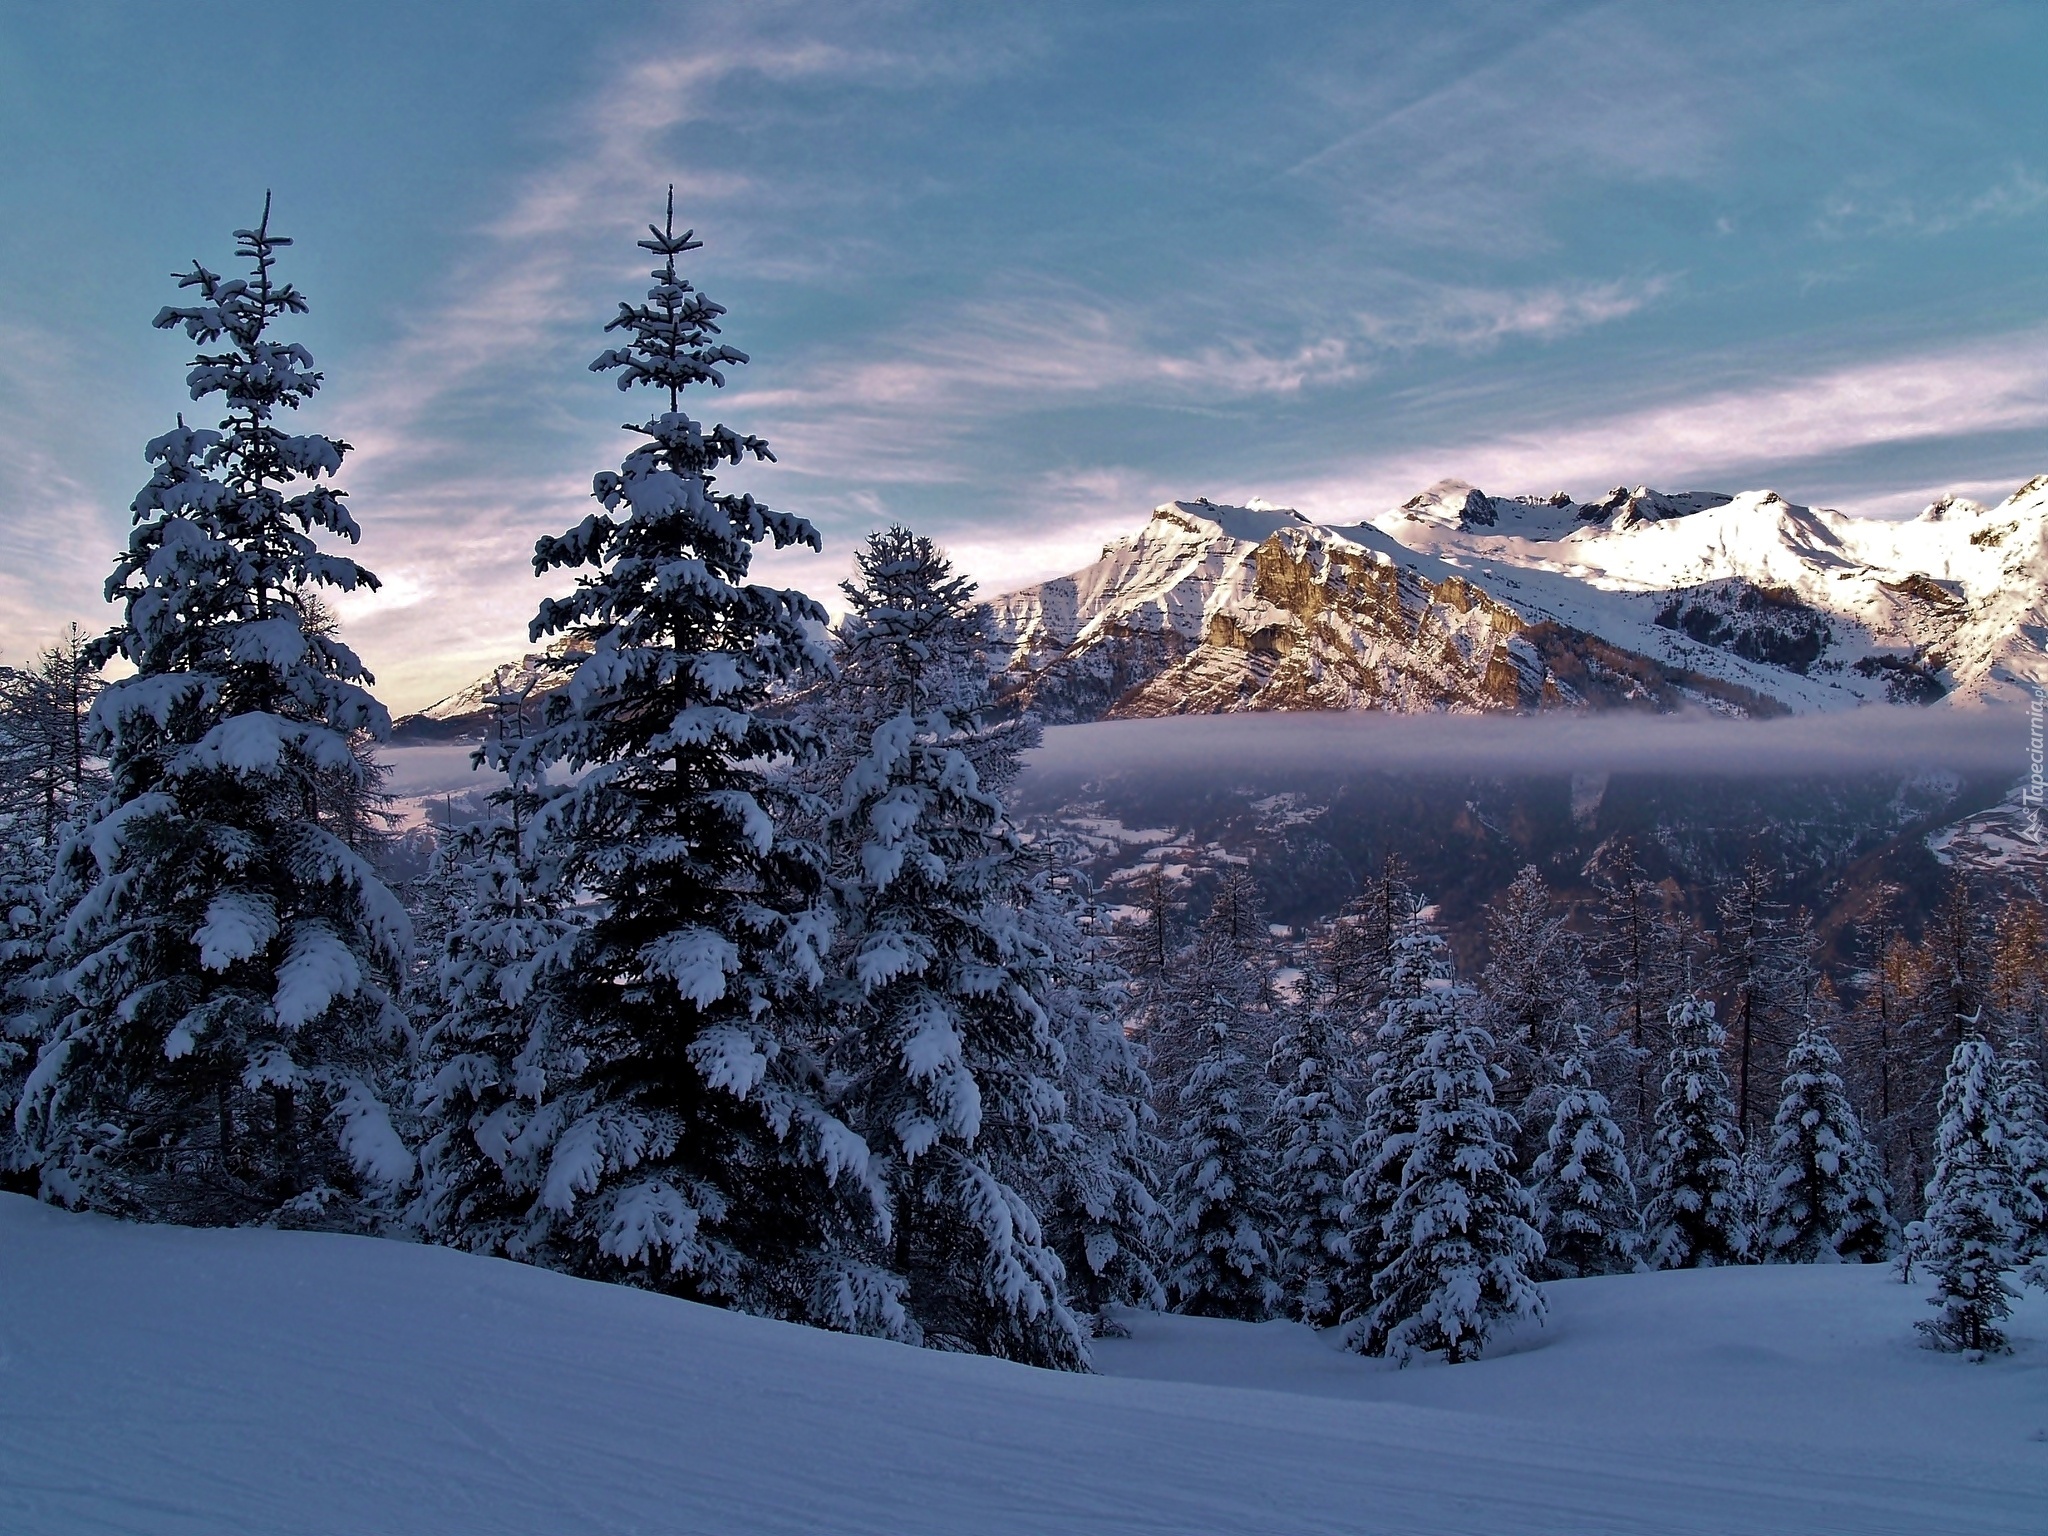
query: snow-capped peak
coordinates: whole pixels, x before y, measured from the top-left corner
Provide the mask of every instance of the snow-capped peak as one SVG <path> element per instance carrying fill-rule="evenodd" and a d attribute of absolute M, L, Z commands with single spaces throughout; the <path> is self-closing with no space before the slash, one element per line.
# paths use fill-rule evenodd
<path fill-rule="evenodd" d="M 1161 504 L 1153 509 L 1152 518 L 1189 531 L 1218 534 L 1226 538 L 1255 545 L 1284 528 L 1314 525 L 1297 510 L 1273 505 L 1255 497 L 1251 505 L 1237 506 L 1211 503 L 1206 497 L 1188 501 L 1174 501 Z M 1189 525 L 1201 525 L 1198 530 Z"/>

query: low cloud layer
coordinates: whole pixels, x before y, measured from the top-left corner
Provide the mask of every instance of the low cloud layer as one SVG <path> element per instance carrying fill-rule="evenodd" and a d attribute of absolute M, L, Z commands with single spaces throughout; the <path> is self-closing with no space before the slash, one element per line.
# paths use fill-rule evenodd
<path fill-rule="evenodd" d="M 1262 780 L 1387 772 L 1434 772 L 1506 777 L 1586 772 L 1761 777 L 1931 770 L 2026 776 L 2030 727 L 2025 715 L 2005 712 L 1869 707 L 1848 713 L 1758 721 L 1729 720 L 1704 713 L 1656 717 L 1628 714 L 1509 716 L 1388 715 L 1365 712 L 1231 715 L 1109 722 L 1050 728 L 1028 769 L 1039 784 L 1133 772 L 1220 777 L 1255 775 Z"/>

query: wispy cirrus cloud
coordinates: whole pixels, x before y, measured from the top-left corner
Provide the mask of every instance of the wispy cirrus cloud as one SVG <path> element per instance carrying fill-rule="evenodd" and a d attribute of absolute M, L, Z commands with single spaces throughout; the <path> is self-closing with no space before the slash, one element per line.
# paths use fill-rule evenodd
<path fill-rule="evenodd" d="M 1375 346 L 1388 349 L 1445 346 L 1475 352 L 1515 339 L 1556 340 L 1637 314 L 1667 291 L 1672 279 L 1655 274 L 1645 279 L 1508 288 L 1434 283 L 1391 277 L 1385 281 L 1399 289 L 1399 298 L 1383 307 L 1362 311 L 1357 317 L 1359 331 Z"/>
<path fill-rule="evenodd" d="M 1179 307 L 1116 301 L 1072 287 L 1022 277 L 998 283 L 1005 297 L 967 303 L 851 349 L 813 357 L 774 386 L 738 385 L 732 403 L 766 428 L 801 476 L 827 478 L 855 475 L 887 483 L 957 484 L 987 471 L 977 440 L 1025 417 L 1112 401 L 1121 407 L 1221 407 L 1248 400 L 1282 400 L 1356 385 L 1404 354 L 1438 347 L 1476 354 L 1514 339 L 1551 341 L 1635 314 L 1665 290 L 1665 278 L 1505 289 L 1383 278 L 1375 305 L 1294 330 L 1248 318 L 1230 329 L 1204 323 L 1202 339 L 1189 341 L 1176 332 L 1186 315 Z M 917 453 L 878 457 L 877 443 L 915 440 Z"/>
<path fill-rule="evenodd" d="M 114 446 L 103 438 L 104 421 L 79 419 L 72 402 L 92 396 L 86 364 L 54 331 L 19 320 L 0 320 L 0 412 L 7 425 L 0 437 L 0 581 L 0 661 L 17 665 L 54 637 L 66 621 L 77 620 L 94 629 L 111 617 L 98 601 L 115 552 L 122 547 L 126 519 L 89 474 L 93 455 L 81 452 L 82 444 L 104 454 Z M 137 488 L 147 479 L 138 444 L 124 445 Z"/>
<path fill-rule="evenodd" d="M 1931 197 L 1887 187 L 1871 176 L 1827 195 L 1811 225 L 1816 233 L 1833 240 L 1882 235 L 1934 237 L 1981 225 L 1994 225 L 2027 217 L 2048 206 L 2048 179 L 2024 163 L 2014 163 L 1989 183 L 1972 193 L 1950 193 Z"/>
<path fill-rule="evenodd" d="M 1860 449 L 2048 429 L 2048 328 L 1762 380 L 1710 384 L 1640 408 L 1569 420 L 1554 420 L 1372 456 L 1273 485 L 1247 486 L 1331 522 L 1358 519 L 1383 510 L 1437 479 L 1455 475 L 1499 494 L 1567 489 L 1586 495 L 1616 483 L 1654 479 L 1669 487 L 1755 488 L 1757 475 L 1814 468 Z M 1922 494 L 1916 489 L 1844 509 L 1893 514 Z M 1780 488 L 1805 500 L 1813 490 L 1791 484 Z"/>

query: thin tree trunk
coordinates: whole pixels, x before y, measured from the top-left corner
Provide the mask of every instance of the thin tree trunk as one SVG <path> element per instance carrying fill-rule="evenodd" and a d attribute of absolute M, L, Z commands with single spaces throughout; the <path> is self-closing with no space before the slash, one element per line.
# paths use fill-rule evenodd
<path fill-rule="evenodd" d="M 224 1075 L 217 1081 L 216 1090 L 220 1165 L 224 1174 L 232 1171 L 234 1163 L 234 1125 L 228 1077 Z"/>
<path fill-rule="evenodd" d="M 279 1186 L 282 1197 L 288 1199 L 300 1193 L 302 1184 L 296 1102 L 294 1091 L 287 1087 L 273 1087 L 272 1092 L 275 1115 L 275 1128 Z"/>

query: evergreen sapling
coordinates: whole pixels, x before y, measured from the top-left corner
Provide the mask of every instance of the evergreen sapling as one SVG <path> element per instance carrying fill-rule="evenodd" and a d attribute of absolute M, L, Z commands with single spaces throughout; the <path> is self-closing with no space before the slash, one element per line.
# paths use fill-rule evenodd
<path fill-rule="evenodd" d="M 1577 1053 L 1571 1053 L 1559 1063 L 1551 1095 L 1554 1105 L 1543 1149 L 1530 1168 L 1531 1189 L 1537 1201 L 1546 1254 L 1545 1276 L 1563 1278 L 1627 1272 L 1637 1267 L 1641 1245 L 1636 1192 L 1622 1133 Z"/>

